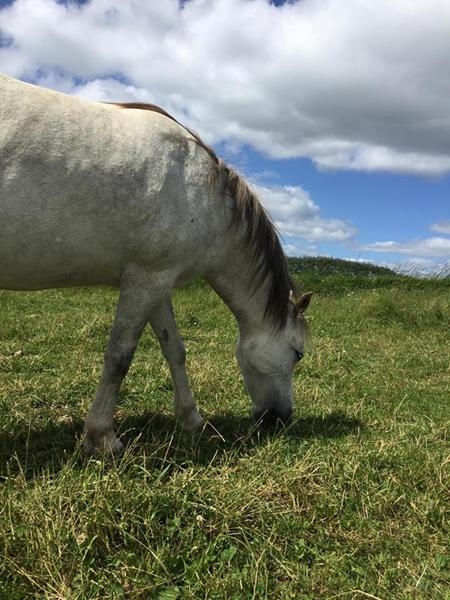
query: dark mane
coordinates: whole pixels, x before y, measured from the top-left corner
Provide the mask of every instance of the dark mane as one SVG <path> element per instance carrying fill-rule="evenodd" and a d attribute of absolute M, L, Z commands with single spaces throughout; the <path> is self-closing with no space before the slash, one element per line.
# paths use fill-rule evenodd
<path fill-rule="evenodd" d="M 252 263 L 254 271 L 253 283 L 256 289 L 270 276 L 270 283 L 265 311 L 265 317 L 272 319 L 274 325 L 280 328 L 284 326 L 287 318 L 290 292 L 293 291 L 295 296 L 296 287 L 288 272 L 287 261 L 281 246 L 277 230 L 270 217 L 255 194 L 244 180 L 237 172 L 218 158 L 213 149 L 204 143 L 198 135 L 187 127 L 178 122 L 175 118 L 157 105 L 136 103 L 115 103 L 118 107 L 133 109 L 149 110 L 163 115 L 183 127 L 208 154 L 212 161 L 211 182 L 222 181 L 226 192 L 232 199 L 234 203 L 234 223 L 245 227 L 244 241 L 252 250 Z"/>

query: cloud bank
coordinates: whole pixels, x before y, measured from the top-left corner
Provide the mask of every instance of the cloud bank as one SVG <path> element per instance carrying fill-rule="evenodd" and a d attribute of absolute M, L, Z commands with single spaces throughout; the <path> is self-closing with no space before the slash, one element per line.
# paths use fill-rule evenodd
<path fill-rule="evenodd" d="M 430 230 L 437 233 L 445 234 L 450 235 L 450 221 L 445 221 L 437 223 L 431 225 Z"/>
<path fill-rule="evenodd" d="M 299 186 L 273 186 L 269 187 L 259 185 L 253 186 L 262 202 L 269 211 L 280 233 L 285 236 L 299 236 L 309 242 L 315 243 L 319 242 L 346 241 L 356 235 L 357 231 L 350 223 L 337 219 L 326 219 L 321 217 L 318 205 L 313 202 L 308 193 Z M 295 248 L 288 245 L 287 250 Z"/>
<path fill-rule="evenodd" d="M 418 257 L 450 257 L 450 238 L 436 237 L 421 239 L 403 243 L 392 241 L 381 241 L 359 246 L 360 250 L 385 253 L 395 253 Z"/>
<path fill-rule="evenodd" d="M 235 144 L 249 144 L 271 157 L 308 157 L 320 168 L 438 175 L 450 172 L 450 79 L 447 72 L 450 53 L 450 2 L 443 0 L 304 0 L 277 7 L 264 0 L 191 0 L 180 5 L 178 0 L 151 2 L 112 0 L 93 0 L 81 6 L 49 0 L 18 0 L 0 11 L 0 69 L 9 74 L 84 97 L 109 100 L 142 100 L 159 103 L 197 130 L 210 142 L 226 141 Z"/>

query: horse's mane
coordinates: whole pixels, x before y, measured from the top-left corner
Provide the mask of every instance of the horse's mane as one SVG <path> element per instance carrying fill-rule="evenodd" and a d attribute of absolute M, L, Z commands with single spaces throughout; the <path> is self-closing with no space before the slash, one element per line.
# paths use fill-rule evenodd
<path fill-rule="evenodd" d="M 287 260 L 282 249 L 276 228 L 274 224 L 255 193 L 238 173 L 219 159 L 213 149 L 202 141 L 199 135 L 180 123 L 171 115 L 157 105 L 142 103 L 114 103 L 119 107 L 131 109 L 138 109 L 156 112 L 170 119 L 183 127 L 208 154 L 212 161 L 211 182 L 223 181 L 225 191 L 232 199 L 234 203 L 234 213 L 233 220 L 236 225 L 245 224 L 244 242 L 252 248 L 253 282 L 256 290 L 270 275 L 270 284 L 265 311 L 265 317 L 271 318 L 276 326 L 282 328 L 286 322 L 288 311 L 290 293 L 296 291 L 296 287 L 288 272 Z"/>

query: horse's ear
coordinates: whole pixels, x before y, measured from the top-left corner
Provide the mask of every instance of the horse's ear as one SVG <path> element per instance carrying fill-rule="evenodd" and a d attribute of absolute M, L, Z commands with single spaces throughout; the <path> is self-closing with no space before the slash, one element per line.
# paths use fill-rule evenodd
<path fill-rule="evenodd" d="M 303 313 L 305 312 L 309 305 L 310 304 L 313 293 L 312 292 L 308 292 L 303 294 L 302 295 L 295 305 L 295 312 L 296 314 Z"/>

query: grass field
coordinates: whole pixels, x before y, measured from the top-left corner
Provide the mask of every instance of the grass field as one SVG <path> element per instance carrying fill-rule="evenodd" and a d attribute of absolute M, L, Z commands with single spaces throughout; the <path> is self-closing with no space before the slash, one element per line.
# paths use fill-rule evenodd
<path fill-rule="evenodd" d="M 424 286 L 419 290 L 396 288 L 394 282 L 384 289 L 360 289 L 352 284 L 341 293 L 320 284 L 309 313 L 315 346 L 295 371 L 296 418 L 290 427 L 273 435 L 256 432 L 248 416 L 250 407 L 234 357 L 236 327 L 230 313 L 213 293 L 199 283 L 175 294 L 175 311 L 186 342 L 191 380 L 200 409 L 210 422 L 199 436 L 189 437 L 179 432 L 172 417 L 172 395 L 169 374 L 150 330 L 145 333 L 122 392 L 122 401 L 117 414 L 118 427 L 128 444 L 123 455 L 113 460 L 85 459 L 80 448 L 81 424 L 95 390 L 117 294 L 106 289 L 53 291 L 28 294 L 0 293 L 0 599 L 28 598 L 79 599 L 113 598 L 198 599 L 332 599 L 450 599 L 449 519 L 450 515 L 450 290 Z"/>

